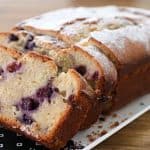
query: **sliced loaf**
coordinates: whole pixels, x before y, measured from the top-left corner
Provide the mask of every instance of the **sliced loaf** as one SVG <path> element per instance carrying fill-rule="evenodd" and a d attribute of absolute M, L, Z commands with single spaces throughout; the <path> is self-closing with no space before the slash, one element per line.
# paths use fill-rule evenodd
<path fill-rule="evenodd" d="M 32 52 L 25 54 L 20 54 L 14 50 L 8 49 L 4 47 L 0 47 L 0 78 L 0 123 L 11 129 L 22 133 L 30 138 L 42 143 L 49 148 L 54 149 L 58 149 L 64 146 L 69 139 L 76 134 L 87 115 L 90 104 L 89 99 L 93 97 L 93 93 L 91 89 L 87 86 L 86 82 L 80 77 L 80 75 L 73 70 L 69 70 L 67 73 L 63 73 L 63 72 L 58 75 L 57 67 L 54 62 L 47 57 Z"/>
<path fill-rule="evenodd" d="M 101 64 L 92 56 L 87 52 L 82 50 L 83 49 L 68 48 L 68 44 L 55 38 L 57 40 L 49 40 L 54 38 L 42 35 L 41 36 L 37 35 L 32 34 L 34 33 L 23 31 L 16 31 L 18 32 L 14 32 L 0 33 L 0 42 L 1 44 L 10 48 L 14 48 L 24 52 L 31 51 L 33 50 L 42 54 L 47 55 L 50 57 L 55 60 L 55 61 L 59 67 L 59 72 L 63 71 L 67 72 L 70 68 L 74 69 L 82 75 L 93 89 L 94 92 L 95 90 L 95 100 L 94 98 L 92 102 L 92 106 L 88 113 L 87 118 L 81 127 L 82 129 L 85 128 L 89 127 L 90 125 L 96 121 L 101 111 L 101 101 L 102 103 L 101 97 L 103 93 L 104 78 L 103 71 L 101 67 Z M 29 48 L 24 48 L 30 43 L 34 43 L 34 46 Z M 16 36 L 17 40 L 13 40 Z"/>

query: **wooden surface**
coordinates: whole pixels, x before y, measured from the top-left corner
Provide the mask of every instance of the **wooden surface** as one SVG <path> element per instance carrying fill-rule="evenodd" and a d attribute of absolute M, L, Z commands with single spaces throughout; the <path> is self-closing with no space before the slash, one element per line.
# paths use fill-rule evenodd
<path fill-rule="evenodd" d="M 106 5 L 110 4 L 125 5 L 145 8 L 150 9 L 150 0 L 115 0 L 117 1 L 113 0 L 0 0 L 0 31 L 6 31 L 10 29 L 14 24 L 26 18 L 36 15 L 40 14 L 40 13 L 59 8 L 73 6 L 95 6 Z M 149 112 L 144 115 L 138 119 L 110 138 L 98 146 L 95 150 L 150 150 L 150 112 Z"/>

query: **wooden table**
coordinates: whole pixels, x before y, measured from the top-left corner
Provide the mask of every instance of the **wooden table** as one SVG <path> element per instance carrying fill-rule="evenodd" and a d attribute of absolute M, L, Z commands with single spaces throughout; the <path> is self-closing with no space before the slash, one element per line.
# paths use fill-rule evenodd
<path fill-rule="evenodd" d="M 15 23 L 19 22 L 19 21 L 32 16 L 40 14 L 40 13 L 59 8 L 73 6 L 96 6 L 112 4 L 123 5 L 133 6 L 146 8 L 150 10 L 150 0 L 115 0 L 117 1 L 113 0 L 0 0 L 0 31 L 6 31 L 10 29 Z M 149 112 L 144 115 L 135 121 L 119 132 L 98 146 L 95 150 L 150 150 L 150 112 Z"/>

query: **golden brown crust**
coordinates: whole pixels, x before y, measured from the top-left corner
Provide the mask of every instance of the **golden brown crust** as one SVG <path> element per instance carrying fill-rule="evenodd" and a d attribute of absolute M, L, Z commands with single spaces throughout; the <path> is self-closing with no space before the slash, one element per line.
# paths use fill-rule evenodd
<path fill-rule="evenodd" d="M 15 26 L 17 27 L 12 28 L 12 31 L 15 31 L 26 30 L 30 32 L 36 33 L 38 36 L 38 34 L 41 35 L 46 35 L 55 36 L 59 33 L 57 31 L 51 30 L 41 30 L 43 29 L 39 30 L 41 29 L 36 29 L 36 28 L 29 26 L 25 26 L 24 28 L 17 26 L 19 27 Z"/>
<path fill-rule="evenodd" d="M 5 46 L 0 45 L 0 51 L 5 51 L 6 52 L 15 59 L 19 59 L 22 55 L 22 53 L 17 51 L 17 50 L 5 47 Z"/>
<path fill-rule="evenodd" d="M 8 35 L 12 32 L 0 32 L 0 37 L 8 37 Z"/>
<path fill-rule="evenodd" d="M 86 129 L 91 126 L 91 124 L 95 123 L 97 121 L 98 117 L 100 114 L 102 110 L 102 106 L 101 101 L 97 98 L 96 93 L 91 89 L 92 88 L 88 86 L 90 85 L 87 85 L 86 81 L 84 81 L 83 77 L 78 73 L 74 70 L 72 69 L 68 70 L 71 71 L 74 75 L 78 76 L 79 83 L 82 83 L 80 82 L 81 78 L 83 80 L 85 84 L 80 85 L 81 87 L 79 88 L 83 90 L 80 91 L 84 93 L 87 92 L 86 96 L 89 104 L 89 109 L 85 119 L 83 121 L 80 127 L 80 130 Z"/>
<path fill-rule="evenodd" d="M 37 52 L 30 52 L 30 51 L 26 53 L 22 56 L 25 57 L 27 57 L 25 58 L 29 57 L 37 59 L 44 63 L 46 63 L 50 65 L 48 66 L 54 66 L 52 67 L 56 70 L 58 70 L 57 66 L 53 60 L 49 57 L 44 55 L 42 55 Z"/>
<path fill-rule="evenodd" d="M 144 65 L 141 64 L 137 69 L 131 72 L 130 73 L 123 76 L 122 75 L 119 81 L 118 80 L 118 85 L 116 91 L 115 103 L 114 104 L 113 109 L 118 109 L 124 106 L 135 99 L 139 97 L 144 95 L 145 94 L 150 93 L 150 62 Z"/>

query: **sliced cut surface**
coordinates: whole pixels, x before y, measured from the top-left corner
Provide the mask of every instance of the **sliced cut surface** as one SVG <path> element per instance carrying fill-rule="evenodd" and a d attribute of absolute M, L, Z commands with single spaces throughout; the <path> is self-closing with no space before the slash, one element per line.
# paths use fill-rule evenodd
<path fill-rule="evenodd" d="M 44 35 L 42 36 L 38 36 L 34 35 L 31 33 L 23 31 L 18 31 L 20 32 L 5 33 L 1 33 L 0 40 L 3 45 L 10 47 L 14 47 L 25 52 L 30 51 L 32 51 L 30 49 L 26 50 L 23 48 L 28 38 L 32 35 L 34 43 L 35 43 L 36 47 L 33 48 L 33 51 L 39 52 L 42 54 L 48 55 L 49 57 L 53 58 L 59 67 L 59 71 L 61 72 L 62 71 L 67 72 L 70 68 L 74 69 L 83 76 L 95 92 L 95 97 L 93 100 L 92 105 L 94 106 L 94 110 L 92 106 L 90 112 L 89 110 L 89 114 L 87 117 L 87 121 L 84 122 L 82 128 L 86 128 L 90 126 L 92 123 L 96 121 L 101 111 L 101 101 L 96 98 L 96 96 L 101 97 L 103 90 L 102 92 L 104 82 L 103 73 L 102 69 L 101 71 L 101 66 L 88 52 L 84 51 L 81 49 L 67 48 L 67 43 L 66 45 L 64 41 L 59 43 L 64 43 L 62 47 L 58 46 L 59 44 L 55 44 L 55 42 L 51 43 L 51 37 L 45 36 L 46 38 L 45 40 Z M 11 34 L 18 37 L 18 41 L 8 41 Z M 22 41 L 22 43 L 20 46 L 20 41 Z M 58 39 L 55 41 L 59 41 Z M 25 39 L 24 37 L 25 34 Z M 63 47 L 65 46 L 66 48 Z"/>
<path fill-rule="evenodd" d="M 69 139 L 79 130 L 80 126 L 85 119 L 90 105 L 89 99 L 92 98 L 93 94 L 92 90 L 87 86 L 85 81 L 80 77 L 80 75 L 73 70 L 70 70 L 66 73 L 61 73 L 57 76 L 58 72 L 57 67 L 53 61 L 47 57 L 32 52 L 25 54 L 20 55 L 20 54 L 12 55 L 16 51 L 5 49 L 4 47 L 0 47 L 0 53 L 1 59 L 0 63 L 2 76 L 5 75 L 0 81 L 0 123 L 11 129 L 20 132 L 26 135 L 30 138 L 40 142 L 46 146 L 53 149 L 58 149 L 64 146 Z M 17 59 L 16 55 L 18 55 Z"/>
<path fill-rule="evenodd" d="M 50 56 L 56 57 L 58 51 L 60 50 L 69 48 L 69 45 L 61 40 L 53 36 L 41 35 L 36 35 L 31 32 L 25 31 L 19 31 L 15 32 L 4 32 L 0 33 L 0 44 L 5 46 L 8 47 L 12 48 L 25 52 L 31 51 L 33 50 L 43 54 L 46 54 Z"/>
<path fill-rule="evenodd" d="M 81 49 L 75 49 L 68 46 L 65 42 L 61 41 L 59 42 L 63 43 L 63 47 L 62 45 L 61 48 L 57 42 L 51 42 L 52 37 L 43 35 L 44 36 L 39 36 L 32 34 L 34 33 L 23 31 L 17 31 L 19 32 L 14 32 L 0 33 L 0 44 L 1 44 L 10 48 L 14 48 L 23 52 L 32 51 L 32 50 L 49 56 L 54 59 L 60 68 L 61 70 L 66 72 L 69 68 L 73 68 L 75 69 L 83 76 L 88 80 L 93 80 L 93 82 L 100 80 L 102 81 L 103 76 L 103 72 L 101 70 L 100 63 L 98 66 L 97 62 L 92 59 L 92 57 L 88 52 L 84 51 Z M 34 42 L 36 46 L 32 48 L 28 49 L 25 49 L 25 46 L 30 39 L 32 39 L 32 42 Z M 99 82 L 98 84 L 91 84 L 96 87 L 93 88 L 97 89 L 97 87 L 101 87 L 102 83 Z M 13 36 L 17 37 L 18 40 L 12 41 L 9 40 L 11 36 Z M 56 40 L 54 41 L 59 41 L 56 37 Z M 90 61 L 90 60 L 92 61 L 92 66 Z"/>

